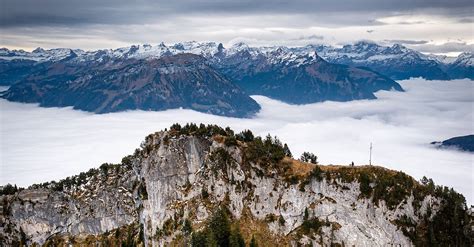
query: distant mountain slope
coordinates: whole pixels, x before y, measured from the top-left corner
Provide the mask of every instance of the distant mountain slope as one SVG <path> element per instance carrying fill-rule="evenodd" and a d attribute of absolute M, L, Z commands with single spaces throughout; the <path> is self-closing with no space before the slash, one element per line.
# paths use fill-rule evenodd
<path fill-rule="evenodd" d="M 10 60 L 4 60 L 0 59 L 0 85 L 11 85 L 18 81 L 23 79 L 34 72 L 36 70 L 44 66 L 38 65 L 34 60 L 18 60 L 14 61 Z"/>
<path fill-rule="evenodd" d="M 88 62 L 78 61 L 78 56 L 62 60 L 34 73 L 23 80 L 11 86 L 3 96 L 8 100 L 31 103 L 38 102 L 43 106 L 72 106 L 77 109 L 99 113 L 103 113 L 137 109 L 146 110 L 162 110 L 182 107 L 208 113 L 236 117 L 247 117 L 252 115 L 260 109 L 257 103 L 231 82 L 214 69 L 208 65 L 203 57 L 191 54 L 180 54 L 173 56 L 168 56 L 156 59 L 143 60 L 131 59 L 95 59 Z"/>
<path fill-rule="evenodd" d="M 4 48 L 0 48 L 0 85 L 11 85 L 17 81 L 21 80 L 34 73 L 37 71 L 44 69 L 51 64 L 73 56 L 83 53 L 83 51 L 79 50 L 74 51 L 70 49 L 61 49 L 63 48 L 46 50 L 38 48 L 31 52 L 27 52 L 20 50 L 9 50 Z"/>
<path fill-rule="evenodd" d="M 452 77 L 450 78 L 467 78 L 474 79 L 474 53 L 467 52 L 463 52 L 465 53 L 460 54 L 456 60 L 448 65 L 447 69 L 447 73 Z"/>
<path fill-rule="evenodd" d="M 221 44 L 213 42 L 197 42 L 191 41 L 171 45 L 159 44 L 154 46 L 146 44 L 120 48 L 92 51 L 73 50 L 65 48 L 46 50 L 39 48 L 30 53 L 20 50 L 9 50 L 4 48 L 0 49 L 0 85 L 9 85 L 29 74 L 33 68 L 43 63 L 51 63 L 67 58 L 72 51 L 80 57 L 77 61 L 88 62 L 95 60 L 126 59 L 130 58 L 141 59 L 156 58 L 183 53 L 191 53 L 204 56 L 215 64 L 223 59 L 231 64 L 238 62 L 239 56 L 234 56 L 238 53 L 242 53 L 241 59 L 266 57 L 273 64 L 283 64 L 293 61 L 298 58 L 316 53 L 328 62 L 359 67 L 365 67 L 396 80 L 401 79 L 407 79 L 411 77 L 423 77 L 427 79 L 454 79 L 467 78 L 474 79 L 474 56 L 472 52 L 465 52 L 455 59 L 431 55 L 426 55 L 398 44 L 391 46 L 382 46 L 372 42 L 362 41 L 339 48 L 323 45 L 310 45 L 302 47 L 284 47 L 280 46 L 266 47 L 250 47 L 242 43 L 238 43 L 230 47 L 226 48 Z M 233 56 L 232 60 L 226 59 Z"/>
<path fill-rule="evenodd" d="M 474 135 L 468 135 L 466 136 L 460 136 L 451 138 L 447 140 L 445 140 L 441 142 L 432 142 L 432 144 L 437 145 L 443 148 L 455 148 L 461 150 L 470 152 L 474 152 Z"/>
<path fill-rule="evenodd" d="M 234 116 L 247 116 L 247 112 L 255 112 L 258 106 L 244 94 L 259 94 L 290 103 L 303 104 L 328 100 L 339 101 L 347 101 L 357 99 L 375 99 L 374 92 L 381 90 L 402 90 L 401 86 L 393 80 L 414 77 L 422 77 L 432 79 L 474 78 L 474 56 L 468 52 L 461 54 L 456 60 L 423 54 L 400 45 L 388 47 L 369 42 L 360 42 L 338 48 L 321 45 L 310 45 L 302 47 L 251 47 L 243 43 L 239 43 L 227 48 L 217 43 L 184 42 L 171 45 L 141 45 L 107 50 L 87 51 L 67 49 L 37 49 L 31 52 L 4 49 L 0 49 L 0 83 L 4 85 L 19 84 L 12 87 L 4 97 L 10 100 L 25 102 L 39 102 L 45 106 L 61 106 L 70 105 L 80 109 L 97 112 L 106 112 L 132 109 L 159 110 L 177 107 L 183 107 L 221 115 Z M 159 87 L 154 79 L 143 73 L 132 79 L 126 76 L 128 66 L 141 70 L 155 66 L 153 60 L 158 60 L 172 62 L 166 58 L 189 53 L 201 56 L 195 68 L 205 68 L 209 73 L 205 75 L 193 73 L 173 77 L 171 85 L 189 85 L 189 80 L 211 80 L 207 91 L 194 86 L 195 91 L 189 91 L 189 87 Z M 154 90 L 137 92 L 138 88 L 127 88 L 127 84 L 131 83 L 135 86 L 135 81 L 149 85 Z M 236 89 L 237 95 L 232 97 L 223 94 L 233 82 L 245 92 Z M 65 82 L 73 82 L 74 87 Z M 190 97 L 199 101 L 194 103 Z M 163 63 L 159 64 L 163 67 L 168 67 Z M 222 88 L 218 82 L 224 82 Z M 242 109 L 236 104 L 243 104 Z"/>
<path fill-rule="evenodd" d="M 369 42 L 358 42 L 351 45 L 346 45 L 341 48 L 335 48 L 324 46 L 317 47 L 318 53 L 324 58 L 331 62 L 349 65 L 366 67 L 383 74 L 395 80 L 406 79 L 413 77 L 422 77 L 426 79 L 437 79 L 444 80 L 452 78 L 443 69 L 443 63 L 414 50 L 409 49 L 401 45 L 396 44 L 391 47 L 385 47 Z"/>
<path fill-rule="evenodd" d="M 267 96 L 290 103 L 303 104 L 328 100 L 339 101 L 346 101 L 358 99 L 375 99 L 374 92 L 381 90 L 395 90 L 402 91 L 401 86 L 392 80 L 375 72 L 365 69 L 330 63 L 321 58 L 314 52 L 305 53 L 282 47 L 275 50 L 267 50 L 250 48 L 243 44 L 234 47 L 225 53 L 218 55 L 212 59 L 214 65 L 221 71 L 243 88 L 250 94 L 258 94 Z"/>
<path fill-rule="evenodd" d="M 169 46 L 162 44 L 154 46 L 148 45 L 134 46 L 112 50 L 86 51 L 66 49 L 43 50 L 38 49 L 31 53 L 20 51 L 9 51 L 4 48 L 0 54 L 0 61 L 4 61 L 3 69 L 7 82 L 27 80 L 32 83 L 36 80 L 50 80 L 36 75 L 43 74 L 50 74 L 49 69 L 54 67 L 55 78 L 65 76 L 75 71 L 80 71 L 83 77 L 91 76 L 95 79 L 100 79 L 100 72 L 94 67 L 114 64 L 118 61 L 133 59 L 138 60 L 150 60 L 162 58 L 178 54 L 191 53 L 205 57 L 209 65 L 216 69 L 245 90 L 249 94 L 260 94 L 290 103 L 304 104 L 328 100 L 341 101 L 347 101 L 357 99 L 375 99 L 374 92 L 380 90 L 402 90 L 399 84 L 380 74 L 367 69 L 344 66 L 326 62 L 316 54 L 314 49 L 310 47 L 298 48 L 276 47 L 250 47 L 240 42 L 229 48 L 224 48 L 222 44 L 212 43 L 185 42 Z M 99 102 L 83 102 L 73 103 L 78 98 L 68 95 L 67 104 L 83 109 L 102 112 L 102 108 L 94 106 Z M 21 96 L 21 91 L 16 90 L 15 96 L 8 96 L 7 99 L 25 101 L 32 100 L 29 94 Z M 126 104 L 110 110 L 107 106 L 101 106 L 106 111 L 122 109 L 135 109 L 133 104 Z M 49 98 L 43 105 L 64 105 L 63 99 L 54 100 Z M 121 73 L 119 69 L 113 73 Z M 20 69 L 10 69 L 16 66 Z M 68 71 L 60 71 L 67 68 Z M 20 86 L 10 89 L 14 90 Z"/>

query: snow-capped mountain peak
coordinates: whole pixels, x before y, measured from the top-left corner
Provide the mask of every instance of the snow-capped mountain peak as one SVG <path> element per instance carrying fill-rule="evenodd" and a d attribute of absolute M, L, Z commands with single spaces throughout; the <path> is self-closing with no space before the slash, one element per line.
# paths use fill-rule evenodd
<path fill-rule="evenodd" d="M 68 58 L 72 56 L 76 56 L 84 52 L 81 50 L 74 50 L 67 48 L 61 48 L 49 49 L 47 50 L 39 47 L 32 51 L 33 52 L 29 52 L 22 50 L 11 50 L 4 48 L 0 49 L 0 59 L 7 60 L 29 60 L 37 62 L 44 62 L 48 61 L 53 62 Z"/>
<path fill-rule="evenodd" d="M 66 58 L 80 62 L 89 61 L 100 62 L 112 59 L 155 59 L 165 56 L 187 53 L 196 54 L 217 61 L 227 58 L 231 58 L 237 62 L 241 60 L 249 60 L 260 61 L 256 64 L 282 64 L 296 66 L 313 62 L 321 57 L 329 62 L 367 67 L 372 68 L 395 79 L 411 76 L 431 77 L 429 75 L 435 73 L 437 78 L 448 78 L 442 70 L 450 66 L 465 67 L 469 70 L 474 64 L 473 52 L 465 52 L 455 59 L 445 58 L 433 55 L 426 55 L 399 44 L 395 44 L 391 46 L 384 46 L 368 41 L 361 41 L 338 48 L 326 45 L 310 45 L 299 47 L 271 46 L 261 47 L 253 47 L 243 42 L 236 43 L 227 48 L 220 43 L 208 42 L 187 41 L 173 44 L 160 43 L 155 45 L 148 44 L 136 45 L 114 49 L 90 51 L 74 50 L 66 48 L 49 49 L 37 48 L 31 52 L 20 50 L 11 50 L 4 48 L 0 48 L 0 60 L 28 60 L 36 62 L 55 62 Z M 406 72 L 407 69 L 417 71 L 416 73 Z M 399 71 L 390 74 L 397 66 Z M 435 66 L 440 67 L 435 71 L 431 71 Z"/>
<path fill-rule="evenodd" d="M 31 52 L 36 53 L 44 53 L 45 51 L 43 48 L 39 47 L 36 48 L 36 49 Z"/>
<path fill-rule="evenodd" d="M 402 45 L 398 44 L 393 44 L 395 45 L 392 45 L 391 49 L 393 53 L 403 53 L 412 52 L 409 49 Z"/>

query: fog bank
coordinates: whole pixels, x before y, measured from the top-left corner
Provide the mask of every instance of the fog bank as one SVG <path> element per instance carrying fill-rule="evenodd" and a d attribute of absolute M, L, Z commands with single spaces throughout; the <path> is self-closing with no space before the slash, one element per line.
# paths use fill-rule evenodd
<path fill-rule="evenodd" d="M 348 102 L 328 102 L 305 105 L 290 105 L 261 96 L 252 96 L 263 108 L 254 119 L 239 119 L 215 116 L 188 110 L 179 109 L 156 112 L 134 111 L 97 115 L 67 108 L 41 108 L 34 104 L 23 104 L 0 100 L 0 184 L 10 183 L 25 186 L 35 183 L 60 179 L 96 167 L 105 162 L 119 162 L 122 156 L 133 153 L 147 134 L 169 127 L 174 122 L 212 123 L 230 127 L 237 131 L 248 129 L 259 135 L 270 133 L 288 144 L 295 157 L 306 151 L 315 152 L 321 164 L 348 164 L 353 161 L 357 165 L 368 164 L 369 146 L 373 142 L 373 164 L 403 171 L 417 179 L 425 176 L 433 178 L 436 183 L 452 187 L 464 194 L 469 203 L 473 203 L 473 154 L 452 150 L 438 150 L 428 143 L 474 133 L 473 109 L 474 105 L 474 81 L 468 80 L 438 81 L 426 81 L 422 79 L 413 79 L 399 82 L 407 92 L 393 92 L 381 91 L 377 93 L 378 100 L 363 100 Z"/>

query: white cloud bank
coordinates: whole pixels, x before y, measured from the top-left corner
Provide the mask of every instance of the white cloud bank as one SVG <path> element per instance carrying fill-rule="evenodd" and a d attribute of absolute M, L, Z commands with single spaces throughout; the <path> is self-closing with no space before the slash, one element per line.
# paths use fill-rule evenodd
<path fill-rule="evenodd" d="M 105 162 L 119 162 L 122 157 L 133 152 L 148 133 L 163 129 L 176 122 L 212 123 L 231 127 L 235 130 L 250 129 L 260 135 L 270 134 L 279 136 L 282 141 L 288 143 L 295 157 L 307 150 L 317 154 L 322 164 L 348 164 L 353 161 L 357 165 L 368 164 L 369 146 L 373 142 L 373 163 L 393 169 L 400 170 L 419 179 L 423 176 L 432 177 L 436 183 L 452 187 L 464 194 L 470 204 L 474 203 L 473 182 L 473 154 L 451 150 L 440 150 L 430 146 L 430 142 L 474 133 L 473 109 L 474 105 L 474 82 L 469 80 L 439 81 L 426 81 L 419 78 L 400 82 L 407 92 L 378 92 L 376 100 L 364 100 L 349 102 L 328 102 L 299 106 L 286 104 L 260 96 L 253 96 L 263 108 L 254 119 L 239 119 L 213 116 L 189 110 L 171 110 L 160 112 L 150 112 L 138 111 L 97 115 L 65 108 L 41 108 L 33 104 L 22 104 L 0 100 L 0 162 L 0 184 L 13 183 L 24 186 L 34 183 L 60 179 L 96 167 Z"/>

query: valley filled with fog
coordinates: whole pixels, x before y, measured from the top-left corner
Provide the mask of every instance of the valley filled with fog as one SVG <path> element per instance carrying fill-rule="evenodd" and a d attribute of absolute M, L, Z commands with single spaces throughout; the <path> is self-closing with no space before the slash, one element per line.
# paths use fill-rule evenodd
<path fill-rule="evenodd" d="M 237 132 L 247 128 L 262 136 L 270 133 L 279 137 L 281 141 L 288 144 L 294 156 L 298 157 L 304 150 L 317 154 L 320 164 L 331 164 L 346 165 L 353 162 L 357 165 L 369 164 L 369 143 L 373 143 L 373 164 L 403 171 L 418 180 L 425 176 L 433 178 L 435 183 L 453 187 L 464 195 L 470 204 L 474 202 L 473 183 L 473 154 L 454 150 L 443 150 L 433 147 L 430 142 L 473 133 L 474 82 L 470 80 L 428 81 L 421 79 L 398 81 L 407 92 L 393 92 L 381 91 L 376 94 L 378 100 L 361 100 L 349 102 L 328 102 L 303 105 L 290 105 L 261 96 L 252 96 L 263 108 L 253 119 L 241 119 L 215 116 L 188 110 L 180 109 L 157 112 L 134 111 L 98 115 L 66 108 L 43 108 L 33 104 L 15 103 L 0 99 L 0 162 L 0 184 L 10 183 L 25 186 L 35 183 L 61 179 L 107 162 L 118 163 L 124 155 L 133 153 L 147 134 L 169 127 L 176 122 L 183 124 L 188 122 L 216 124 L 233 128 Z"/>

